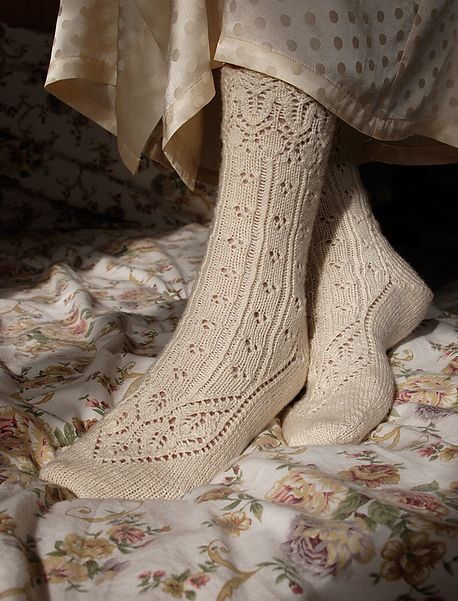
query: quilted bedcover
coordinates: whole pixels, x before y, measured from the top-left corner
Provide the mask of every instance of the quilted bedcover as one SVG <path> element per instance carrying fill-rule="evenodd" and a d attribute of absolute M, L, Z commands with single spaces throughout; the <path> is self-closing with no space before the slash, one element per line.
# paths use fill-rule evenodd
<path fill-rule="evenodd" d="M 389 416 L 363 444 L 352 446 L 287 448 L 278 421 L 273 422 L 224 472 L 180 501 L 134 501 L 74 499 L 70 493 L 39 481 L 39 467 L 52 459 L 55 449 L 72 443 L 117 403 L 154 361 L 169 338 L 183 310 L 206 242 L 214 191 L 202 186 L 191 195 L 173 175 L 148 165 L 136 179 L 126 174 L 117 161 L 112 138 L 45 94 L 41 88 L 49 51 L 48 38 L 2 27 L 0 31 L 1 142 L 1 156 L 0 331 L 0 599 L 50 601 L 82 599 L 101 600 L 227 600 L 451 601 L 457 598 L 458 546 L 458 362 L 457 321 L 445 296 L 412 336 L 390 352 L 397 385 L 396 398 Z"/>

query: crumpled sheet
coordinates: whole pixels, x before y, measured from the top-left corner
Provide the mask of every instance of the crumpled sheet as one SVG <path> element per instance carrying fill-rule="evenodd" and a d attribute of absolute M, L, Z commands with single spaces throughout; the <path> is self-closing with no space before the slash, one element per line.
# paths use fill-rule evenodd
<path fill-rule="evenodd" d="M 42 94 L 39 79 L 46 63 L 46 40 L 12 32 L 1 30 L 0 40 L 10 58 L 0 64 L 0 83 L 8 78 L 7 104 L 0 106 L 1 125 L 8 133 L 2 161 L 4 235 L 0 247 L 0 599 L 46 601 L 85 599 L 114 601 L 136 599 L 239 600 L 439 601 L 455 599 L 458 552 L 458 353 L 456 317 L 434 306 L 415 333 L 392 351 L 391 360 L 397 383 L 396 400 L 389 416 L 363 444 L 351 446 L 287 448 L 278 421 L 271 424 L 242 455 L 209 483 L 178 501 L 75 500 L 69 493 L 38 480 L 39 467 L 52 458 L 56 448 L 70 444 L 121 399 L 154 361 L 169 338 L 183 310 L 205 245 L 213 191 L 203 188 L 190 195 L 173 176 L 149 166 L 138 179 L 122 176 L 110 138 Z M 22 98 L 13 98 L 14 82 L 21 87 Z M 10 67 L 19 61 L 28 68 L 20 72 Z"/>

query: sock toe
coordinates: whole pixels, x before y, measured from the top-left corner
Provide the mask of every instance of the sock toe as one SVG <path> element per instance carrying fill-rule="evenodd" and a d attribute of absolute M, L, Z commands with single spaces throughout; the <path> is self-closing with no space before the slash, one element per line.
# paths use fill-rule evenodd
<path fill-rule="evenodd" d="M 338 393 L 327 398 L 325 403 L 315 411 L 304 410 L 307 405 L 307 399 L 302 399 L 288 411 L 283 423 L 283 434 L 287 444 L 291 446 L 312 445 L 327 445 L 358 444 L 385 417 L 391 405 L 394 390 L 392 381 L 385 381 L 385 385 L 377 387 L 377 380 L 373 380 L 374 386 L 367 386 L 367 378 L 362 382 L 341 388 Z M 360 410 L 355 410 L 355 399 L 359 399 L 356 407 Z"/>

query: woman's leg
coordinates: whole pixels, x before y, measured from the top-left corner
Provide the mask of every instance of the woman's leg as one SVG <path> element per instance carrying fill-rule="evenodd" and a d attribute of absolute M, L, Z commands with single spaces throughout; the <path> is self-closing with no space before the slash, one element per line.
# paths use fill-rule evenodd
<path fill-rule="evenodd" d="M 43 479 L 67 487 L 82 497 L 175 498 L 208 481 L 242 450 L 269 421 L 298 394 L 305 381 L 308 361 L 305 290 L 305 264 L 335 120 L 319 103 L 288 84 L 251 71 L 225 66 L 222 75 L 222 133 L 223 151 L 218 202 L 206 254 L 185 312 L 172 340 L 136 392 L 124 400 L 97 426 L 41 470 Z"/>
<path fill-rule="evenodd" d="M 380 232 L 370 207 L 366 192 L 360 180 L 357 167 L 338 161 L 333 152 L 327 168 L 310 250 L 307 282 L 310 346 L 310 364 L 306 393 L 287 413 L 283 426 L 284 437 L 290 445 L 357 443 L 384 418 L 393 400 L 394 378 L 385 351 L 410 333 L 423 318 L 431 300 L 431 292 L 418 276 L 392 248 Z"/>

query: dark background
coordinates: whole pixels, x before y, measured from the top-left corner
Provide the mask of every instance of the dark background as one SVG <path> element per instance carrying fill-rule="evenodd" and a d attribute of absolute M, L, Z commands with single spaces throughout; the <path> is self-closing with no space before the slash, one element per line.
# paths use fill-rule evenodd
<path fill-rule="evenodd" d="M 53 32 L 59 6 L 59 0 L 0 0 L 0 21 L 12 27 L 20 27 L 36 31 L 49 32 Z"/>

